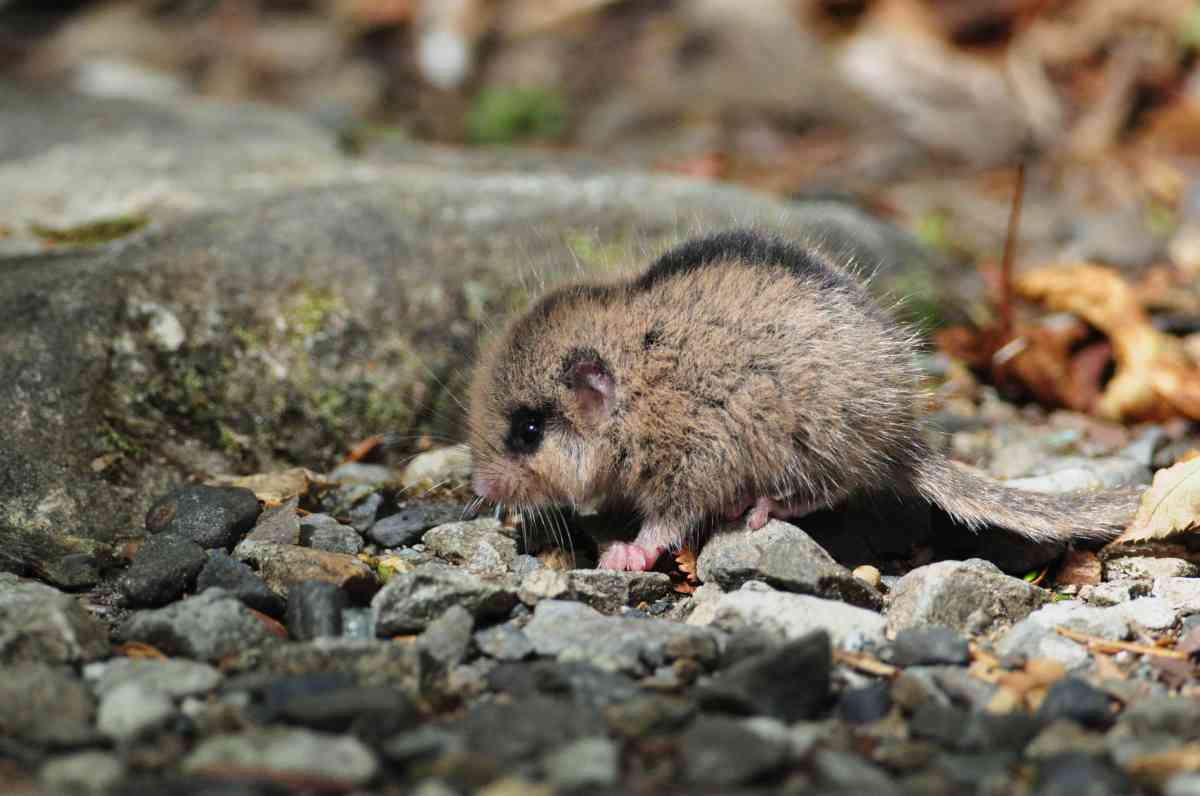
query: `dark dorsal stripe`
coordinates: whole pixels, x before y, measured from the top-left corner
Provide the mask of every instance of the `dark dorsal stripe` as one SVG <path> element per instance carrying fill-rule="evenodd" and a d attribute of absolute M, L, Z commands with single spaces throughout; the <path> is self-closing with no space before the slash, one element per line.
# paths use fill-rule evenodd
<path fill-rule="evenodd" d="M 830 267 L 818 256 L 799 245 L 746 229 L 735 229 L 688 241 L 660 256 L 633 284 L 635 289 L 649 290 L 665 279 L 686 274 L 711 265 L 733 261 L 776 268 L 783 267 L 798 278 L 817 282 L 823 288 L 856 288 L 856 284 L 846 275 Z"/>

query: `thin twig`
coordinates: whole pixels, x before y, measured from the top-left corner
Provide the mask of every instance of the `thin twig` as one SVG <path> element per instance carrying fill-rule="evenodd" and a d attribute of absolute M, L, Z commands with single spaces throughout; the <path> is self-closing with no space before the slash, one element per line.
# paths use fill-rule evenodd
<path fill-rule="evenodd" d="M 1025 164 L 1022 160 L 1016 167 L 1016 183 L 1009 217 L 1001 267 L 1000 324 L 1001 340 L 1007 340 L 1013 331 L 1012 307 L 1013 301 L 1013 265 L 1017 243 L 1020 216 L 1022 207 L 1025 182 Z"/>
<path fill-rule="evenodd" d="M 850 652 L 845 650 L 835 649 L 833 655 L 834 662 L 849 666 L 864 672 L 884 677 L 893 677 L 899 673 L 899 668 L 885 663 L 874 657 L 861 653 Z"/>
<path fill-rule="evenodd" d="M 1058 634 L 1084 644 L 1101 652 L 1110 653 L 1114 651 L 1127 651 L 1152 656 L 1186 661 L 1190 661 L 1190 655 L 1182 651 L 1135 643 L 1111 640 L 1071 630 L 1061 626 L 1054 628 Z"/>

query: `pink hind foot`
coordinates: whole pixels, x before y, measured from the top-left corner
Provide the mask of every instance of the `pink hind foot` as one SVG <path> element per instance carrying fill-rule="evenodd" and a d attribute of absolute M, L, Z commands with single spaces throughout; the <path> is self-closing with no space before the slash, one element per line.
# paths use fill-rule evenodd
<path fill-rule="evenodd" d="M 651 569 L 665 548 L 659 547 L 644 547 L 635 543 L 614 542 L 602 555 L 599 562 L 599 569 L 627 571 L 647 571 Z"/>
<path fill-rule="evenodd" d="M 779 519 L 794 518 L 804 516 L 816 510 L 817 506 L 810 503 L 781 503 L 771 498 L 763 496 L 755 500 L 746 518 L 747 526 L 752 530 L 759 530 L 773 517 Z"/>

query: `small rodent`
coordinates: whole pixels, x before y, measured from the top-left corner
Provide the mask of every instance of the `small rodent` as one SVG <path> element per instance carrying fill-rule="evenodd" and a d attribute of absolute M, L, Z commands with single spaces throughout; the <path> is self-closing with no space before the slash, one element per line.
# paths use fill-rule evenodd
<path fill-rule="evenodd" d="M 611 545 L 599 563 L 609 569 L 646 570 L 667 548 L 677 548 L 701 526 L 746 514 L 749 528 L 761 528 L 770 517 L 795 517 L 840 503 L 852 495 L 884 491 L 923 498 L 973 530 L 995 525 L 1039 541 L 1113 537 L 1133 517 L 1136 491 L 1048 495 L 1010 489 L 948 459 L 924 442 L 914 338 L 875 304 L 857 279 L 815 250 L 751 231 L 736 230 L 691 240 L 662 255 L 640 277 L 604 284 L 573 285 L 551 292 L 513 322 L 481 358 L 473 380 L 469 423 L 475 466 L 474 489 L 482 499 L 520 509 L 549 504 L 579 506 L 603 498 L 619 498 L 635 507 L 643 522 L 634 542 Z"/>

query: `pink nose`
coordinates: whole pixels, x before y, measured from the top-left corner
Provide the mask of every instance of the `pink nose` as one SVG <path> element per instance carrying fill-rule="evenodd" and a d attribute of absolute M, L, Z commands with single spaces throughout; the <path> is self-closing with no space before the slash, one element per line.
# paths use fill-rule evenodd
<path fill-rule="evenodd" d="M 495 484 L 487 479 L 476 473 L 472 479 L 472 487 L 476 494 L 485 499 L 491 501 L 496 501 L 497 499 Z"/>

